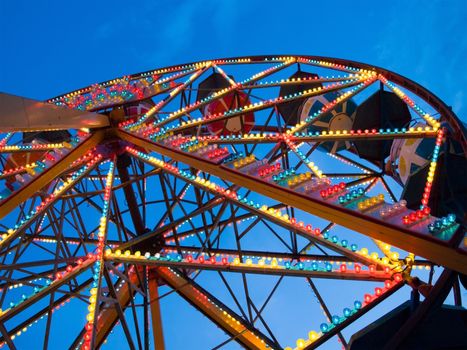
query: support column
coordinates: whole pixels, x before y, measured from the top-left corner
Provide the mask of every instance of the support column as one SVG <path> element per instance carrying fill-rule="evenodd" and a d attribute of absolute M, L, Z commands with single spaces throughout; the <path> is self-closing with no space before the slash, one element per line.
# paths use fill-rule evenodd
<path fill-rule="evenodd" d="M 165 348 L 161 311 L 159 297 L 157 277 L 152 274 L 151 275 L 148 282 L 149 295 L 151 314 L 152 328 L 153 332 L 154 344 L 156 350 L 164 350 Z"/>

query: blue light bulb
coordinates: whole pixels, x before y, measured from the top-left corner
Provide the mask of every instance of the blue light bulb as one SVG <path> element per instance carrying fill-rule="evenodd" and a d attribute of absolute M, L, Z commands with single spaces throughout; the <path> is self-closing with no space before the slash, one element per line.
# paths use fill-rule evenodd
<path fill-rule="evenodd" d="M 332 317 L 332 322 L 334 325 L 338 325 L 340 323 L 340 319 L 339 316 L 335 315 L 333 316 Z"/>
<path fill-rule="evenodd" d="M 456 219 L 456 215 L 451 213 L 452 214 L 448 214 L 447 218 L 450 223 L 454 223 Z"/>

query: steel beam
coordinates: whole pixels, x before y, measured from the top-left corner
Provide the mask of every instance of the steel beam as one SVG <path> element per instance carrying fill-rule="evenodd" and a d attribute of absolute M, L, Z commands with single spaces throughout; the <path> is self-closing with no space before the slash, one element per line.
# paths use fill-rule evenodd
<path fill-rule="evenodd" d="M 224 305 L 220 305 L 216 298 L 198 286 L 166 267 L 161 267 L 157 269 L 157 274 L 180 295 L 206 316 L 234 338 L 235 340 L 248 349 L 265 349 L 269 348 L 276 349 L 276 345 L 259 331 L 246 324 L 244 320 L 231 311 Z"/>
<path fill-rule="evenodd" d="M 327 262 L 353 262 L 355 261 L 347 256 L 335 255 L 325 255 L 297 253 L 299 254 L 283 252 L 262 251 L 242 250 L 242 255 L 246 257 L 254 256 L 255 257 L 271 258 L 273 257 L 300 261 L 313 260 Z M 212 254 L 237 255 L 239 250 L 218 248 L 210 248 L 208 252 Z M 416 259 L 411 266 L 431 266 L 434 264 L 429 261 Z M 182 251 L 191 252 L 198 252 L 201 247 L 187 246 L 178 246 Z M 161 247 L 166 250 L 175 251 L 176 246 L 168 245 Z M 400 259 L 402 264 L 404 259 Z"/>
<path fill-rule="evenodd" d="M 153 275 L 148 281 L 148 285 L 150 300 L 151 316 L 153 335 L 155 350 L 164 350 L 165 348 L 164 336 L 159 298 L 158 285 L 157 279 Z"/>
<path fill-rule="evenodd" d="M 40 290 L 39 292 L 33 295 L 20 303 L 16 306 L 8 309 L 3 312 L 0 316 L 0 323 L 3 323 L 19 313 L 46 296 L 55 291 L 63 285 L 67 283 L 89 267 L 95 262 L 92 258 L 87 260 L 60 279 L 55 281 L 49 286 Z"/>
<path fill-rule="evenodd" d="M 358 133 L 350 134 L 339 134 L 325 135 L 289 136 L 291 142 L 324 142 L 347 141 L 379 141 L 384 140 L 405 139 L 434 138 L 438 135 L 436 131 L 416 131 L 409 133 L 395 133 L 373 134 L 369 133 L 357 134 Z M 246 138 L 244 137 L 237 139 L 230 139 L 226 138 L 222 139 L 216 138 L 208 138 L 204 141 L 210 144 L 259 144 L 257 143 L 271 144 L 283 141 L 284 137 L 280 134 L 276 135 L 272 135 L 260 136 L 252 135 Z"/>
<path fill-rule="evenodd" d="M 315 349 L 334 336 L 362 316 L 371 310 L 389 297 L 403 286 L 404 286 L 404 282 L 400 282 L 382 295 L 377 298 L 370 303 L 365 305 L 362 309 L 347 318 L 342 322 L 335 326 L 329 331 L 320 336 L 316 341 L 304 348 L 304 350 L 308 350 Z"/>
<path fill-rule="evenodd" d="M 309 197 L 304 194 L 270 183 L 253 176 L 245 174 L 230 168 L 216 164 L 196 156 L 164 146 L 118 129 L 117 133 L 121 138 L 138 146 L 146 148 L 163 155 L 230 182 L 238 184 L 253 191 L 307 212 L 366 235 L 375 239 L 380 240 L 433 261 L 439 264 L 463 273 L 467 275 L 467 254 L 461 250 L 451 247 L 449 243 L 426 235 L 419 234 L 410 230 L 364 215 L 352 210 L 340 207 Z"/>
<path fill-rule="evenodd" d="M 201 263 L 195 261 L 191 262 L 167 260 L 147 259 L 145 257 L 123 256 L 125 255 L 117 256 L 113 255 L 106 257 L 106 260 L 118 263 L 126 263 L 138 265 L 165 267 L 170 267 L 191 270 L 211 270 L 227 272 L 271 275 L 297 277 L 307 277 L 329 279 L 341 279 L 371 281 L 384 281 L 391 278 L 391 274 L 386 273 L 378 270 L 373 273 L 362 271 L 359 274 L 349 270 L 348 272 L 329 271 L 318 271 L 294 269 L 295 268 L 287 269 L 284 267 L 272 267 L 268 265 L 261 266 L 256 264 L 248 265 L 244 263 L 236 265 L 230 264 L 225 265 L 219 262 L 214 264 L 209 262 Z"/>
<path fill-rule="evenodd" d="M 116 308 L 108 308 L 102 309 L 97 320 L 95 332 L 95 345 L 98 349 L 102 345 L 113 328 L 117 322 L 119 318 L 119 314 Z M 136 273 L 134 273 L 129 275 L 130 282 L 126 282 L 116 293 L 116 300 L 120 306 L 122 310 L 126 309 L 134 295 L 136 291 L 135 289 L 129 287 L 127 283 L 134 283 L 139 285 L 139 280 Z"/>
<path fill-rule="evenodd" d="M 78 145 L 54 164 L 34 178 L 26 185 L 17 190 L 10 196 L 0 203 L 0 220 L 20 204 L 34 195 L 45 186 L 68 169 L 72 162 L 73 162 L 83 155 L 90 149 L 95 146 L 104 139 L 104 130 L 99 130 L 93 134 L 88 138 Z"/>
<path fill-rule="evenodd" d="M 131 183 L 129 182 L 130 178 L 128 170 L 124 163 L 124 158 L 121 156 L 119 156 L 116 163 L 118 172 L 122 183 L 124 183 L 123 190 L 125 197 L 135 230 L 135 232 L 139 235 L 143 233 L 145 229 L 144 223 L 140 213 L 138 203 Z"/>
<path fill-rule="evenodd" d="M 119 249 L 125 249 L 130 248 L 138 244 L 163 234 L 165 232 L 175 229 L 177 226 L 185 221 L 187 217 L 183 217 L 180 219 L 178 219 L 154 231 L 143 234 L 138 236 L 127 242 L 123 243 L 119 245 Z M 223 202 L 223 198 L 216 198 L 211 201 L 202 207 L 195 210 L 189 214 L 189 218 L 195 216 Z"/>
<path fill-rule="evenodd" d="M 378 266 L 383 267 L 380 263 L 376 261 L 352 251 L 344 248 L 325 239 L 319 235 L 314 235 L 306 230 L 304 227 L 299 227 L 291 224 L 290 222 L 279 219 L 260 210 L 247 205 L 238 201 L 234 201 L 235 205 L 243 208 L 251 213 L 256 213 L 260 217 L 267 218 L 267 220 L 287 229 L 297 232 L 297 234 L 301 235 L 328 248 L 344 255 L 348 256 L 355 261 L 358 261 L 366 265 L 374 264 Z M 184 181 L 191 184 L 196 187 L 200 186 L 197 182 L 183 177 L 177 174 L 171 173 L 172 175 L 180 178 Z M 140 240 L 146 239 L 143 236 L 135 238 Z M 124 245 L 125 248 L 132 246 L 130 243 Z M 214 194 L 219 195 L 219 193 L 213 191 Z M 210 191 L 204 188 L 202 190 Z M 143 161 L 147 162 L 146 160 L 142 159 Z"/>
<path fill-rule="evenodd" d="M 341 255 L 329 255 L 305 254 L 299 253 L 297 254 L 289 252 L 280 252 L 252 250 L 246 250 L 242 249 L 241 253 L 245 257 L 281 258 L 284 259 L 302 261 L 310 260 L 336 262 L 355 262 L 351 258 Z M 210 248 L 208 252 L 214 255 L 218 254 L 236 256 L 238 255 L 238 250 L 234 249 L 216 248 Z M 192 254 L 198 253 L 202 247 L 190 246 L 179 246 L 180 249 L 185 252 L 192 252 Z M 172 245 L 166 245 L 162 247 L 165 250 L 175 252 L 177 247 Z"/>
<path fill-rule="evenodd" d="M 12 335 L 17 333 L 17 332 L 22 330 L 29 325 L 38 320 L 42 317 L 48 314 L 49 310 L 49 305 L 40 310 L 32 316 L 18 325 L 8 331 L 8 333 Z M 92 279 L 88 279 L 88 280 L 78 286 L 74 289 L 72 293 L 63 296 L 53 302 L 52 307 L 53 308 L 59 307 L 62 303 L 68 302 L 73 296 L 72 294 L 78 293 L 88 286 L 92 281 Z M 5 341 L 4 337 L 0 337 L 0 344 Z"/>

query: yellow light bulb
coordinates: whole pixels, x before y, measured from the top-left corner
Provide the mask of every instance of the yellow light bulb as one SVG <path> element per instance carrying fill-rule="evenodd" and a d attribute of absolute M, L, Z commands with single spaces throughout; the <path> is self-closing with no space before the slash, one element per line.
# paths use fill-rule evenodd
<path fill-rule="evenodd" d="M 317 332 L 313 331 L 311 331 L 308 333 L 309 339 L 309 340 L 313 342 L 314 341 L 319 337 L 317 336 L 319 336 Z"/>
<path fill-rule="evenodd" d="M 300 339 L 297 340 L 296 343 L 298 349 L 302 349 L 304 348 L 306 343 L 305 340 L 300 338 Z"/>

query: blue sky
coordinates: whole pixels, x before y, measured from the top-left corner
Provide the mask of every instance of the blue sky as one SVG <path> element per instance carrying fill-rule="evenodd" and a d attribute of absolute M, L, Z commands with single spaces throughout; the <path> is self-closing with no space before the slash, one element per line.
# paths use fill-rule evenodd
<path fill-rule="evenodd" d="M 220 57 L 266 54 L 306 54 L 346 58 L 376 65 L 395 71 L 425 86 L 450 105 L 463 121 L 467 121 L 467 36 L 467 7 L 464 1 L 390 1 L 382 7 L 375 6 L 375 1 L 315 1 L 255 1 L 249 0 L 229 1 L 225 0 L 159 1 L 140 1 L 137 7 L 130 1 L 112 1 L 105 4 L 95 1 L 66 2 L 58 1 L 37 2 L 2 0 L 0 6 L 0 91 L 40 99 L 44 99 L 101 81 L 124 75 L 168 65 Z M 166 319 L 174 325 L 178 317 L 195 317 L 196 311 L 183 303 L 186 311 L 177 310 L 180 314 L 169 314 Z M 175 332 L 175 326 L 168 326 L 168 332 Z M 209 323 L 196 318 L 201 325 Z"/>
<path fill-rule="evenodd" d="M 165 65 L 219 57 L 273 53 L 292 53 L 325 55 L 353 59 L 381 66 L 398 72 L 422 84 L 439 96 L 465 121 L 466 116 L 467 54 L 467 8 L 464 1 L 392 1 L 379 8 L 373 1 L 344 1 L 326 2 L 294 1 L 292 6 L 282 1 L 221 1 L 194 0 L 190 1 L 140 1 L 138 7 L 127 1 L 114 1 L 105 3 L 90 1 L 71 2 L 51 1 L 42 2 L 24 1 L 2 1 L 0 6 L 0 28 L 2 51 L 0 58 L 0 90 L 40 99 L 44 99 L 92 83 Z"/>

